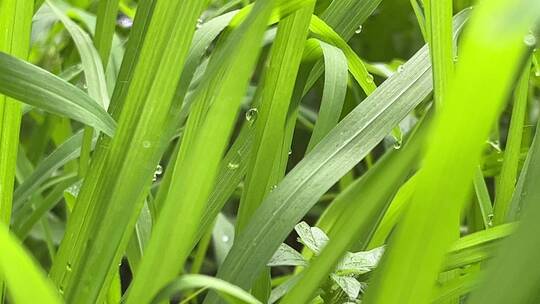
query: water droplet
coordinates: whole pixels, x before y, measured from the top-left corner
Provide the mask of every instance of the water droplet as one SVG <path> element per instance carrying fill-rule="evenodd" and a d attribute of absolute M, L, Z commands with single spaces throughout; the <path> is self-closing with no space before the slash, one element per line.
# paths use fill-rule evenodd
<path fill-rule="evenodd" d="M 245 115 L 247 121 L 251 123 L 254 123 L 252 122 L 256 121 L 258 114 L 258 109 L 256 108 L 252 108 L 248 110 Z"/>
<path fill-rule="evenodd" d="M 228 164 L 228 168 L 232 170 L 235 170 L 239 168 L 239 163 L 229 162 Z"/>
<path fill-rule="evenodd" d="M 453 59 L 453 61 L 454 63 L 458 62 L 458 56 L 454 56 Z"/>
<path fill-rule="evenodd" d="M 146 149 L 151 147 L 151 142 L 149 141 L 143 141 L 142 145 L 144 149 L 145 147 Z"/>
<path fill-rule="evenodd" d="M 393 145 L 394 149 L 398 150 L 399 149 L 401 148 L 402 144 L 403 143 L 399 140 L 395 140 Z"/>
<path fill-rule="evenodd" d="M 133 20 L 129 18 L 129 17 L 125 15 L 122 15 L 117 18 L 117 25 L 121 28 L 128 29 L 132 27 L 133 25 Z"/>
<path fill-rule="evenodd" d="M 230 240 L 229 236 L 225 235 L 223 235 L 221 239 L 222 241 L 222 242 L 226 243 Z"/>
<path fill-rule="evenodd" d="M 201 28 L 204 22 L 203 19 L 199 18 L 197 21 L 196 27 L 197 29 Z"/>
<path fill-rule="evenodd" d="M 530 33 L 524 37 L 524 42 L 527 46 L 531 47 L 533 47 L 535 46 L 537 42 L 536 37 L 532 34 Z"/>
<path fill-rule="evenodd" d="M 289 156 L 292 155 L 292 150 L 289 150 L 288 153 Z"/>
<path fill-rule="evenodd" d="M 488 217 L 488 225 L 489 227 L 493 226 L 493 219 L 494 215 L 493 214 L 489 214 Z"/>
<path fill-rule="evenodd" d="M 66 268 L 67 271 L 70 272 L 72 271 L 72 265 L 69 263 L 67 263 Z"/>
<path fill-rule="evenodd" d="M 363 28 L 361 24 L 355 32 L 356 34 L 360 34 L 361 33 Z"/>
<path fill-rule="evenodd" d="M 373 75 L 369 74 L 368 75 L 366 78 L 366 81 L 369 83 L 373 83 L 374 79 Z"/>
<path fill-rule="evenodd" d="M 157 181 L 158 177 L 158 176 L 162 175 L 163 171 L 163 168 L 159 163 L 154 172 L 154 173 L 152 181 L 155 182 Z"/>
<path fill-rule="evenodd" d="M 405 66 L 401 65 L 397 68 L 397 72 L 400 73 L 402 73 L 404 71 L 404 67 Z"/>
<path fill-rule="evenodd" d="M 65 294 L 64 293 L 64 291 L 63 287 L 59 287 L 59 289 L 58 290 L 61 295 Z"/>
<path fill-rule="evenodd" d="M 84 90 L 87 90 L 88 88 L 87 84 L 85 82 L 82 86 Z"/>
<path fill-rule="evenodd" d="M 271 186 L 270 190 L 271 192 L 277 188 L 277 185 L 272 185 L 274 186 Z"/>

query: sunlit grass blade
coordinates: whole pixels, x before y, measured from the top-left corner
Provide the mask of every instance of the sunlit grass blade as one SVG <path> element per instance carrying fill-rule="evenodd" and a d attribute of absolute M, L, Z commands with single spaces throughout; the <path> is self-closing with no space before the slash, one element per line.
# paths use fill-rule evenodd
<path fill-rule="evenodd" d="M 9 298 L 15 303 L 26 304 L 36 303 L 53 304 L 58 304 L 62 302 L 57 291 L 48 279 L 43 271 L 32 258 L 23 248 L 15 238 L 9 234 L 9 232 L 4 224 L 0 224 L 0 244 L 2 248 L 2 253 L 0 256 L 0 273 L 6 284 L 8 289 Z M 32 286 L 32 292 L 28 292 L 28 286 Z"/>
<path fill-rule="evenodd" d="M 447 95 L 441 99 L 446 101 L 436 120 L 416 189 L 411 202 L 390 243 L 389 249 L 384 258 L 366 295 L 366 303 L 428 303 L 445 254 L 455 236 L 455 225 L 469 192 L 473 175 L 490 130 L 512 85 L 512 81 L 520 67 L 520 61 L 526 49 L 524 37 L 540 11 L 534 1 L 501 1 L 482 2 L 471 18 L 470 25 L 463 41 L 455 76 Z M 517 21 L 508 17 L 518 8 L 528 12 Z M 422 260 L 422 268 L 417 267 L 417 260 Z M 477 90 L 477 87 L 487 87 L 491 90 Z M 492 65 L 493 59 L 498 61 L 497 67 Z M 413 278 L 408 275 L 415 272 Z"/>

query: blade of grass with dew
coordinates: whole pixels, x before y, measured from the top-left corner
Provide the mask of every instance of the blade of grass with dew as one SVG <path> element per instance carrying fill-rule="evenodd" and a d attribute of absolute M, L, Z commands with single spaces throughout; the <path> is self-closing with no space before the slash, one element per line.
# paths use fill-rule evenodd
<path fill-rule="evenodd" d="M 215 290 L 230 303 L 245 304 L 260 304 L 262 303 L 247 292 L 242 289 L 227 282 L 209 276 L 189 274 L 182 276 L 170 283 L 160 291 L 152 301 L 151 303 L 156 304 L 161 303 L 169 299 L 176 294 L 182 291 L 191 289 L 202 288 Z"/>
<path fill-rule="evenodd" d="M 503 161 L 500 175 L 496 189 L 493 218 L 494 225 L 500 224 L 506 222 L 508 210 L 518 175 L 522 138 L 529 93 L 529 83 L 531 71 L 531 64 L 529 59 L 524 69 L 516 87 L 514 97 L 514 101 Z"/>
<path fill-rule="evenodd" d="M 140 266 L 139 271 L 136 275 L 126 303 L 144 302 L 155 294 L 161 285 L 173 278 L 183 265 L 190 252 L 206 202 L 211 192 L 221 158 L 231 132 L 241 98 L 246 88 L 258 55 L 259 45 L 267 25 L 267 21 L 274 6 L 274 1 L 257 2 L 249 15 L 237 29 L 233 30 L 228 40 L 213 54 L 201 85 L 198 89 L 197 99 L 189 117 L 174 169 L 176 175 L 172 178 L 169 192 Z M 179 215 L 185 220 L 191 219 L 183 225 L 177 225 Z M 159 277 L 148 275 L 157 271 Z M 202 157 L 206 162 L 196 161 Z"/>
<path fill-rule="evenodd" d="M 94 127 L 102 131 L 107 135 L 112 136 L 116 127 L 116 123 L 98 103 L 79 89 L 62 79 L 44 70 L 33 65 L 0 52 L 0 92 L 18 100 L 33 106 L 58 115 L 68 117 Z"/>
<path fill-rule="evenodd" d="M 424 48 L 408 62 L 404 71 L 390 78 L 340 122 L 284 179 L 268 196 L 249 222 L 245 232 L 239 235 L 225 262 L 218 272 L 218 277 L 248 289 L 254 276 L 264 267 L 265 263 L 297 223 L 329 188 L 355 165 L 390 132 L 392 128 L 431 92 L 431 76 L 427 48 Z"/>
<path fill-rule="evenodd" d="M 335 225 L 328 235 L 329 240 L 319 256 L 311 262 L 309 266 L 299 274 L 301 278 L 294 288 L 280 302 L 284 304 L 295 303 L 308 303 L 319 287 L 333 270 L 347 249 L 356 243 L 360 243 L 364 251 L 380 220 L 383 216 L 393 196 L 402 183 L 415 168 L 415 164 L 427 133 L 428 122 L 426 119 L 412 135 L 411 139 L 401 150 L 391 151 L 371 168 L 365 175 L 342 192 L 340 199 L 348 201 L 348 205 L 337 219 Z"/>
<path fill-rule="evenodd" d="M 255 134 L 252 148 L 250 152 L 246 177 L 238 211 L 236 226 L 237 233 L 241 232 L 253 213 L 258 207 L 268 192 L 272 191 L 274 186 L 283 177 L 278 174 L 272 173 L 275 163 L 280 152 L 280 146 L 275 144 L 283 141 L 285 123 L 288 110 L 301 60 L 311 18 L 314 8 L 314 0 L 309 5 L 279 22 L 277 32 L 268 60 L 255 96 L 254 107 L 248 110 L 246 118 L 255 124 Z M 266 301 L 270 293 L 269 284 L 269 270 L 262 273 L 252 292 L 260 301 Z"/>
<path fill-rule="evenodd" d="M 250 148 L 253 135 L 253 131 L 243 127 L 241 134 L 230 149 L 221 165 L 221 169 L 217 179 L 217 183 L 202 219 L 197 240 L 214 220 L 214 219 L 242 179 L 245 173 L 247 155 Z M 350 38 L 361 23 L 368 17 L 381 0 L 373 0 L 360 2 L 356 1 L 339 1 L 333 2 L 328 11 L 323 14 L 323 19 L 329 23 L 338 33 L 342 33 L 345 37 Z M 305 94 L 314 83 L 318 75 L 322 74 L 323 66 L 320 66 L 311 77 L 312 81 L 308 84 L 305 90 L 303 85 L 297 82 L 296 86 L 301 88 L 301 95 Z M 298 76 L 298 80 L 308 76 L 312 68 L 310 68 L 302 75 Z M 290 138 L 292 133 L 291 123 L 288 123 L 287 131 Z M 238 165 L 238 169 L 231 170 L 230 165 L 234 168 Z M 290 117 L 292 113 L 289 113 L 288 121 L 291 121 Z M 294 97 L 297 101 L 299 97 Z M 205 23 L 201 29 L 205 27 Z M 288 150 L 284 152 L 288 154 Z M 167 180 L 167 172 L 165 178 Z"/>
<path fill-rule="evenodd" d="M 79 194 L 75 208 L 68 223 L 67 232 L 52 270 L 52 276 L 65 290 L 66 298 L 82 300 L 92 303 L 103 298 L 116 267 L 127 244 L 148 190 L 161 153 L 159 145 L 175 90 L 195 29 L 197 19 L 207 2 L 193 0 L 180 2 L 159 1 L 155 2 L 143 2 L 148 12 L 139 16 L 140 30 L 139 36 L 145 38 L 130 45 L 130 47 L 141 47 L 140 51 L 132 50 L 127 52 L 127 67 L 121 67 L 126 72 L 132 71 L 133 75 L 125 75 L 121 70 L 120 77 L 129 79 L 129 85 L 118 88 L 118 93 L 113 94 L 111 112 L 121 111 L 119 121 L 119 134 L 110 141 L 98 146 L 94 160 L 97 164 L 91 167 Z M 134 66 L 131 62 L 134 58 L 138 61 Z M 150 122 L 153 128 L 146 128 Z M 115 101 L 114 97 L 123 99 Z M 162 50 L 157 54 L 156 49 Z"/>
<path fill-rule="evenodd" d="M 128 44 L 126 53 L 119 73 L 117 82 L 109 110 L 114 118 L 118 119 L 121 110 L 125 102 L 129 86 L 128 85 L 133 77 L 135 67 L 141 52 L 142 46 L 151 18 L 150 18 L 155 4 L 154 0 L 140 2 L 138 9 L 138 17 L 133 26 Z M 59 276 L 72 264 L 66 261 L 79 253 L 75 252 L 81 248 L 76 245 L 67 245 L 60 248 L 58 256 L 52 267 L 51 276 L 57 283 L 60 279 Z M 99 142 L 99 147 L 96 152 L 93 165 L 95 172 L 100 172 L 104 167 L 110 142 L 110 138 L 102 138 Z M 77 242 L 76 237 L 83 235 L 83 231 L 89 229 L 87 224 L 80 227 L 76 223 L 69 227 L 69 220 L 66 231 L 63 243 Z M 87 217 L 101 207 L 96 204 L 91 204 L 87 201 L 86 209 L 80 206 L 74 216 L 79 216 L 81 220 Z M 99 182 L 104 180 L 97 178 L 91 179 L 87 178 L 86 183 L 90 194 L 101 189 Z M 82 220 L 72 221 L 77 223 Z"/>
<path fill-rule="evenodd" d="M 445 254 L 454 236 L 453 228 L 470 189 L 470 184 L 485 141 L 504 100 L 512 85 L 511 81 L 518 69 L 521 57 L 525 51 L 524 37 L 539 11 L 529 9 L 539 5 L 530 1 L 509 1 L 501 0 L 482 3 L 473 13 L 468 30 L 463 40 L 462 55 L 449 91 L 442 99 L 446 101 L 435 123 L 425 159 L 412 200 L 390 243 L 389 249 L 376 272 L 365 299 L 366 303 L 427 303 L 431 294 Z M 526 8 L 527 13 L 517 22 L 508 18 L 520 8 Z M 423 261 L 423 267 L 418 268 L 416 263 L 419 259 Z M 478 87 L 488 87 L 492 90 L 477 90 Z M 499 61 L 496 67 L 492 65 L 493 60 Z M 429 242 L 430 246 L 426 248 L 425 243 Z M 475 127 L 471 128 L 472 121 Z"/>
<path fill-rule="evenodd" d="M 43 271 L 38 265 L 13 236 L 9 232 L 7 228 L 4 224 L 0 224 L 0 244 L 2 248 L 2 253 L 0 256 L 0 273 L 6 284 L 10 298 L 14 303 L 27 304 L 35 303 L 54 304 L 62 303 L 60 297 L 54 287 L 48 279 Z M 28 292 L 28 286 L 32 286 L 32 292 Z"/>
<path fill-rule="evenodd" d="M 247 173 L 236 225 L 237 231 L 241 231 L 255 210 L 266 195 L 278 181 L 271 179 L 271 173 L 279 147 L 276 143 L 283 140 L 283 129 L 298 69 L 302 56 L 303 50 L 314 5 L 312 3 L 296 13 L 282 20 L 278 25 L 278 31 L 268 61 L 268 65 L 264 72 L 254 103 L 254 107 L 247 111 L 246 119 L 255 125 L 255 133 L 248 163 Z"/>
<path fill-rule="evenodd" d="M 237 27 L 240 21 L 244 19 L 251 6 L 239 11 L 234 11 L 221 16 L 216 17 L 202 25 L 196 32 L 184 69 L 182 76 L 175 95 L 175 106 L 171 113 L 167 132 L 172 134 L 177 128 L 178 124 L 182 125 L 190 109 L 193 99 L 193 95 L 186 95 L 193 81 L 193 77 L 201 59 L 211 43 L 228 25 L 230 29 Z M 305 4 L 306 0 L 298 0 L 293 2 L 282 0 L 276 6 L 273 10 L 268 24 L 270 25 L 285 17 Z M 223 199 L 227 199 L 243 177 L 245 166 L 241 166 L 241 170 L 237 170 L 233 175 L 234 179 L 226 179 L 226 185 L 225 192 L 218 191 Z M 166 172 L 166 173 L 156 199 L 156 206 L 162 205 L 165 197 L 168 192 L 172 170 Z M 224 161 L 222 165 L 221 174 L 228 175 L 229 168 L 229 162 Z M 244 163 L 239 160 L 232 163 L 234 168 L 238 164 Z M 216 211 L 210 220 L 211 223 L 219 210 L 215 207 Z M 247 147 L 245 143 L 239 143 L 238 147 Z M 239 157 L 229 155 L 227 158 L 234 159 Z M 239 156 L 243 158 L 243 153 L 238 149 Z M 251 134 L 249 138 L 244 137 L 251 142 Z M 223 179 L 218 178 L 218 184 Z M 220 201 L 221 205 L 226 201 Z M 186 100 L 183 103 L 184 95 Z M 232 22 L 233 17 L 236 19 Z"/>
<path fill-rule="evenodd" d="M 348 71 L 347 59 L 341 50 L 321 41 L 318 41 L 323 52 L 325 67 L 325 71 L 323 93 L 318 117 L 307 148 L 307 153 L 337 124 L 341 115 L 347 89 Z"/>

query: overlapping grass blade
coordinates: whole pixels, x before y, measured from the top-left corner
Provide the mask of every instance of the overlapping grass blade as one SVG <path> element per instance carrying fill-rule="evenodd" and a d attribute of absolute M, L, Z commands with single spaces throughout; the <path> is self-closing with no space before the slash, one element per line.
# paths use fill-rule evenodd
<path fill-rule="evenodd" d="M 52 269 L 52 276 L 58 284 L 64 288 L 67 300 L 76 298 L 91 303 L 102 300 L 130 236 L 150 185 L 155 168 L 162 152 L 159 146 L 174 93 L 195 28 L 197 19 L 205 5 L 205 1 L 162 2 L 144 1 L 138 15 L 135 40 L 129 46 L 118 81 L 129 81 L 118 87 L 111 103 L 111 112 L 119 117 L 119 134 L 110 141 L 104 140 L 99 144 L 91 167 L 81 189 L 76 205 L 68 224 L 67 231 Z M 149 123 L 153 124 L 153 128 L 147 128 Z M 156 48 L 163 50 L 157 54 Z"/>
<path fill-rule="evenodd" d="M 317 289 L 324 281 L 332 271 L 344 253 L 356 243 L 360 244 L 361 249 L 365 249 L 380 220 L 384 214 L 392 197 L 403 181 L 416 168 L 415 164 L 427 133 L 428 122 L 424 121 L 417 131 L 412 136 L 411 140 L 399 151 L 393 151 L 382 159 L 363 176 L 344 191 L 339 199 L 347 201 L 348 205 L 337 218 L 335 225 L 328 235 L 330 239 L 318 257 L 314 259 L 307 269 L 300 273 L 301 279 L 296 285 L 284 298 L 281 303 L 307 303 L 313 296 Z"/>
<path fill-rule="evenodd" d="M 389 79 L 335 127 L 285 178 L 268 196 L 252 218 L 244 233 L 240 234 L 218 274 L 221 278 L 245 288 L 249 288 L 255 274 L 263 268 L 265 263 L 294 226 L 329 188 L 355 165 L 364 158 L 367 153 L 387 135 L 396 124 L 431 92 L 431 74 L 426 47 L 424 48 L 407 63 L 403 72 Z"/>
<path fill-rule="evenodd" d="M 325 75 L 323 93 L 321 101 L 321 105 L 319 111 L 319 115 L 307 148 L 307 152 L 311 151 L 314 146 L 337 124 L 341 115 L 347 89 L 348 71 L 347 59 L 341 50 L 326 43 L 319 41 L 324 56 L 325 64 Z"/>
<path fill-rule="evenodd" d="M 280 148 L 276 143 L 282 142 L 285 134 L 285 123 L 296 79 L 303 53 L 305 41 L 307 37 L 309 25 L 314 8 L 314 1 L 302 9 L 282 20 L 278 25 L 277 33 L 268 59 L 268 64 L 262 75 L 262 79 L 255 96 L 254 107 L 249 110 L 245 116 L 255 124 L 255 134 L 242 195 L 237 217 L 236 229 L 237 233 L 241 232 L 268 192 L 272 191 L 274 186 L 282 177 L 282 173 L 273 169 L 278 167 Z M 270 293 L 269 286 L 270 275 L 263 272 L 262 276 L 253 292 L 257 298 L 266 301 Z"/>
<path fill-rule="evenodd" d="M 86 32 L 64 14 L 61 9 L 57 7 L 54 0 L 46 0 L 47 4 L 56 15 L 61 22 L 62 22 L 72 38 L 76 46 L 80 56 L 82 66 L 84 73 L 89 96 L 105 109 L 107 109 L 109 105 L 109 99 L 103 66 L 100 56 L 93 44 L 92 40 Z"/>
<path fill-rule="evenodd" d="M 232 129 L 239 105 L 258 55 L 258 48 L 274 5 L 274 1 L 256 3 L 252 11 L 242 24 L 232 32 L 230 37 L 212 57 L 197 93 L 195 103 L 188 120 L 174 168 L 175 174 L 171 181 L 171 186 L 138 272 L 135 276 L 132 288 L 126 303 L 144 302 L 155 294 L 160 287 L 175 276 L 183 265 L 192 248 L 192 243 L 197 232 L 197 227 L 210 195 L 220 161 Z M 183 226 L 176 225 L 180 215 L 186 221 Z M 203 156 L 205 162 L 196 161 Z M 150 273 L 160 273 L 158 278 Z"/>
<path fill-rule="evenodd" d="M 475 168 L 478 164 L 483 145 L 509 91 L 526 47 L 523 38 L 539 12 L 538 4 L 531 1 L 502 1 L 483 2 L 475 12 L 463 41 L 463 45 L 455 76 L 447 95 L 442 98 L 446 102 L 436 120 L 425 159 L 411 203 L 392 239 L 388 250 L 366 295 L 366 303 L 428 303 L 445 254 L 455 236 L 454 227 L 469 192 Z M 529 12 L 516 21 L 509 17 L 519 8 Z M 417 267 L 417 260 L 422 260 L 422 268 Z M 487 87 L 491 90 L 477 90 L 477 87 Z M 497 67 L 492 65 L 493 59 L 498 61 Z M 413 278 L 407 275 L 415 272 Z M 431 246 L 425 247 L 427 241 Z"/>

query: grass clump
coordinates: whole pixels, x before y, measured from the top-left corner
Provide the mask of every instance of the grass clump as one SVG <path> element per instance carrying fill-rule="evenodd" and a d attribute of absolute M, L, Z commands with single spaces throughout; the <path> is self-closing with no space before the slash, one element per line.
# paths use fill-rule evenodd
<path fill-rule="evenodd" d="M 236 1 L 232 0 L 114 0 L 0 0 L 0 6 L 0 303 L 336 303 L 537 303 L 540 272 L 533 266 L 540 255 L 538 191 L 540 141 L 537 137 L 540 60 L 537 45 L 540 5 L 536 0 L 455 1 L 305 0 Z"/>

